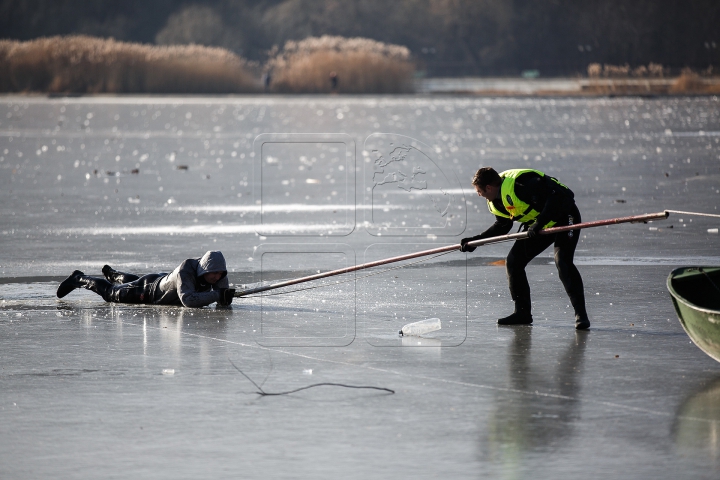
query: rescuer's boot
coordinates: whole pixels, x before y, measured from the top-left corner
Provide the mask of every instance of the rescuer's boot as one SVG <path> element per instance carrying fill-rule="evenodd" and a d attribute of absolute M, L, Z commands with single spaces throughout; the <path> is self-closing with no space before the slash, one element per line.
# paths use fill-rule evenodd
<path fill-rule="evenodd" d="M 575 317 L 575 326 L 576 330 L 584 330 L 589 328 L 590 326 L 590 322 L 587 313 L 582 313 L 584 314 L 576 314 Z"/>
<path fill-rule="evenodd" d="M 498 325 L 525 325 L 532 324 L 533 320 L 532 316 L 529 310 L 521 309 L 517 309 L 514 313 L 506 317 L 497 320 Z"/>

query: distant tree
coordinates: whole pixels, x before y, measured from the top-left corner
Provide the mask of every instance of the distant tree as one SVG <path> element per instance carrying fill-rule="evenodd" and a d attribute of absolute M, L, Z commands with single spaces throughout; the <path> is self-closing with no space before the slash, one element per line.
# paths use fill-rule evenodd
<path fill-rule="evenodd" d="M 151 42 L 172 11 L 177 8 L 177 0 L 124 0 L 120 2 L 112 2 L 105 0 L 0 0 L 0 37 L 24 40 L 47 36 L 83 33 L 87 34 L 141 42 Z"/>
<path fill-rule="evenodd" d="M 158 32 L 155 38 L 156 43 L 165 45 L 180 44 L 193 44 L 223 47 L 240 54 L 242 50 L 243 41 L 237 29 L 232 29 L 226 25 L 221 16 L 211 7 L 199 5 L 191 5 L 183 8 L 169 17 L 164 28 Z"/>
<path fill-rule="evenodd" d="M 408 47 L 421 67 L 431 75 L 485 75 L 516 74 L 526 69 L 538 69 L 542 75 L 563 75 L 586 72 L 590 63 L 628 65 L 632 69 L 652 62 L 671 67 L 677 72 L 685 66 L 704 69 L 711 65 L 720 66 L 720 0 L 455 0 L 125 0 L 118 2 L 103 0 L 0 0 L 0 37 L 25 40 L 42 36 L 76 34 L 81 33 L 138 42 L 189 43 L 226 47 L 249 59 L 264 61 L 273 46 L 281 47 L 289 40 L 298 41 L 311 36 L 338 35 L 349 38 L 363 37 Z"/>
<path fill-rule="evenodd" d="M 512 33 L 512 23 L 514 11 L 512 2 L 505 0 L 430 0 L 430 14 L 441 24 L 443 41 L 440 46 L 439 58 L 467 63 L 470 71 L 477 73 L 488 73 L 503 67 L 511 62 L 514 51 L 514 39 Z"/>

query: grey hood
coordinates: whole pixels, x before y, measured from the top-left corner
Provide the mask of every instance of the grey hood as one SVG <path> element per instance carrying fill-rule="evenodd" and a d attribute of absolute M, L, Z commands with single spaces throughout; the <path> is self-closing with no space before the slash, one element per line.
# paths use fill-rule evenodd
<path fill-rule="evenodd" d="M 187 259 L 171 273 L 158 279 L 153 298 L 155 304 L 166 305 L 182 305 L 188 307 L 203 307 L 220 300 L 219 289 L 229 288 L 229 282 L 227 278 L 226 262 L 222 253 L 218 251 L 208 251 L 200 258 Z M 203 276 L 213 272 L 223 272 L 222 276 L 215 284 L 211 285 L 205 282 Z"/>
<path fill-rule="evenodd" d="M 208 251 L 199 259 L 199 263 L 197 267 L 197 277 L 202 277 L 205 273 L 219 272 L 223 272 L 221 279 L 226 277 L 227 273 L 226 263 L 223 254 L 219 251 Z"/>

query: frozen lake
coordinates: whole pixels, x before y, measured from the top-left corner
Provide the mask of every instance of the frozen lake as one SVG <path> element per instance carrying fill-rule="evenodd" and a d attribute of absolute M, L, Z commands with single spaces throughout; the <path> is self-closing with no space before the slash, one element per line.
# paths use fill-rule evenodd
<path fill-rule="evenodd" d="M 231 310 L 111 305 L 84 289 L 59 300 L 54 296 L 58 283 L 76 268 L 98 276 L 104 264 L 135 273 L 166 271 L 209 250 L 222 250 L 228 262 L 230 280 L 238 285 L 291 278 L 455 243 L 488 227 L 493 218 L 469 184 L 477 167 L 540 169 L 572 188 L 584 221 L 673 210 L 720 213 L 720 111 L 717 97 L 556 99 L 407 96 L 105 97 L 58 98 L 0 96 L 0 478 L 338 478 L 532 477 L 537 478 L 716 478 L 720 473 L 720 366 L 691 343 L 676 318 L 664 281 L 673 267 L 720 264 L 720 219 L 672 213 L 667 221 L 585 229 L 575 257 L 585 283 L 592 330 L 578 333 L 549 250 L 528 266 L 535 320 L 533 327 L 498 327 L 495 320 L 513 310 L 501 261 L 511 245 L 483 246 L 470 255 L 454 252 L 391 271 L 369 270 L 338 278 L 343 283 L 273 296 L 236 299 Z M 271 393 L 323 382 L 383 387 L 396 393 L 323 386 L 285 396 L 260 398 L 234 365 Z M 442 329 L 418 339 L 396 335 L 402 324 L 429 318 L 441 318 Z"/>

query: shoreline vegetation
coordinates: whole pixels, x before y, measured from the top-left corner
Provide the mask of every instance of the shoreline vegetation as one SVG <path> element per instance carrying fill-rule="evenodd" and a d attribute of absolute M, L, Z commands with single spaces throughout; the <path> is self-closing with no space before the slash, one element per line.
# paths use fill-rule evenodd
<path fill-rule="evenodd" d="M 282 50 L 271 51 L 270 59 L 263 68 L 240 57 L 224 48 L 193 45 L 158 46 L 124 42 L 87 36 L 57 36 L 26 41 L 0 40 L 0 93 L 101 94 L 145 93 L 154 94 L 231 94 L 265 92 L 290 93 L 408 93 L 413 91 L 414 66 L 408 48 L 363 38 L 324 37 L 310 37 L 298 42 L 288 41 Z"/>
<path fill-rule="evenodd" d="M 280 52 L 271 52 L 272 57 L 266 66 L 267 73 L 271 76 L 270 91 L 281 93 L 413 93 L 413 79 L 415 71 L 410 52 L 406 47 L 384 43 L 364 38 L 347 38 L 335 36 L 323 36 L 321 37 L 310 37 L 298 42 L 288 40 Z"/>
<path fill-rule="evenodd" d="M 257 90 L 256 83 L 244 60 L 225 49 L 194 45 L 158 46 L 124 42 L 80 35 L 74 36 L 40 38 L 24 42 L 0 39 L 0 92 L 25 92 L 93 94 L 98 93 L 206 93 L 248 93 Z"/>
<path fill-rule="evenodd" d="M 0 93 L 37 93 L 55 95 L 109 94 L 242 94 L 263 93 L 302 94 L 376 94 L 431 93 L 462 94 L 482 96 L 600 96 L 720 95 L 720 77 L 713 74 L 712 66 L 700 73 L 686 68 L 679 76 L 671 77 L 667 69 L 655 63 L 638 66 L 589 64 L 586 76 L 563 79 L 475 78 L 417 79 L 416 66 L 409 48 L 364 38 L 348 38 L 336 36 L 309 37 L 300 41 L 289 41 L 280 49 L 270 50 L 267 63 L 250 62 L 224 48 L 195 45 L 174 45 L 162 46 L 125 42 L 81 35 L 40 38 L 28 41 L 0 40 Z"/>
<path fill-rule="evenodd" d="M 667 70 L 661 65 L 653 63 L 632 68 L 627 64 L 619 66 L 593 63 L 588 66 L 588 74 L 589 82 L 582 88 L 586 93 L 606 95 L 667 95 L 698 94 L 711 95 L 720 94 L 720 80 L 717 76 L 713 77 L 713 68 L 709 67 L 705 72 L 696 72 L 689 68 L 683 69 L 679 76 L 667 78 Z"/>

